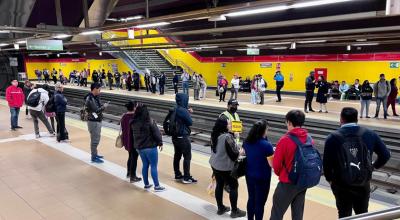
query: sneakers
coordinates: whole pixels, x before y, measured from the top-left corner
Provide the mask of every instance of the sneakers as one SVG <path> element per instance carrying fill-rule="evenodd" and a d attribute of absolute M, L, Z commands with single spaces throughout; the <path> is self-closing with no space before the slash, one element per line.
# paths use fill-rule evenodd
<path fill-rule="evenodd" d="M 183 176 L 181 175 L 175 175 L 175 181 L 182 181 L 183 180 Z"/>
<path fill-rule="evenodd" d="M 182 183 L 187 184 L 194 184 L 198 182 L 197 180 L 190 176 L 191 177 L 185 178 L 183 178 Z"/>
<path fill-rule="evenodd" d="M 94 163 L 100 163 L 98 164 L 103 163 L 105 162 L 99 158 L 95 157 L 94 159 L 93 157 L 91 161 Z"/>
<path fill-rule="evenodd" d="M 231 212 L 230 216 L 232 217 L 230 218 L 237 218 L 244 217 L 246 216 L 246 212 L 239 209 L 236 210 Z"/>
<path fill-rule="evenodd" d="M 161 186 L 155 186 L 154 189 L 155 192 L 161 192 L 166 190 L 166 188 Z"/>
<path fill-rule="evenodd" d="M 127 173 L 126 176 L 126 178 L 130 178 L 130 173 Z"/>
<path fill-rule="evenodd" d="M 12 128 L 14 127 L 10 128 L 11 131 L 16 131 L 16 128 Z"/>
<path fill-rule="evenodd" d="M 154 186 L 151 184 L 147 185 L 145 185 L 144 188 L 146 190 L 148 190 Z"/>
<path fill-rule="evenodd" d="M 219 208 L 218 207 L 217 215 L 223 215 L 225 213 L 230 211 L 230 208 L 225 206 L 221 209 Z"/>
<path fill-rule="evenodd" d="M 308 110 L 311 112 L 315 112 L 316 111 L 312 109 Z"/>
<path fill-rule="evenodd" d="M 24 127 L 18 126 L 14 127 L 17 129 L 22 129 Z"/>
<path fill-rule="evenodd" d="M 130 183 L 133 183 L 138 182 L 142 180 L 142 178 L 135 176 L 130 178 Z"/>
<path fill-rule="evenodd" d="M 101 155 L 96 155 L 95 157 L 99 159 L 103 159 L 105 157 Z"/>

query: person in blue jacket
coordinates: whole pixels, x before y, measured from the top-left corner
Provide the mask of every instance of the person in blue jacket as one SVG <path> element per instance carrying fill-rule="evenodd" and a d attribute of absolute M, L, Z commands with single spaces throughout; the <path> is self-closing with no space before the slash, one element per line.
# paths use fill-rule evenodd
<path fill-rule="evenodd" d="M 175 122 L 177 127 L 176 130 L 177 130 L 176 135 L 172 135 L 172 140 L 174 147 L 175 152 L 174 157 L 173 165 L 175 174 L 175 181 L 182 181 L 182 183 L 187 184 L 197 183 L 197 180 L 192 177 L 190 173 L 191 151 L 191 144 L 190 137 L 191 131 L 190 126 L 191 128 L 193 122 L 191 115 L 194 111 L 188 107 L 189 97 L 187 94 L 182 93 L 178 93 L 176 96 L 176 105 L 175 112 L 176 110 Z M 184 174 L 181 173 L 180 168 L 180 161 L 183 155 L 184 160 L 183 163 L 183 168 Z"/>
<path fill-rule="evenodd" d="M 284 77 L 280 71 L 277 71 L 275 74 L 274 79 L 276 82 L 276 89 L 277 99 L 278 97 L 277 102 L 281 102 L 281 89 L 283 88 L 284 84 Z"/>
<path fill-rule="evenodd" d="M 56 94 L 55 92 L 54 100 L 56 112 L 57 130 L 57 141 L 60 142 L 68 142 L 68 134 L 65 127 L 65 115 L 67 103 L 67 100 L 63 93 L 63 86 L 59 81 L 55 86 Z"/>

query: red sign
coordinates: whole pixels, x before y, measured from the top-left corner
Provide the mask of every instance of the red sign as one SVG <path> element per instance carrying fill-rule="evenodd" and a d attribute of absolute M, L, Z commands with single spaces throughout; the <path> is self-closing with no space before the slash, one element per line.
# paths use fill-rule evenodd
<path fill-rule="evenodd" d="M 315 68 L 315 79 L 318 79 L 319 76 L 323 76 L 326 81 L 327 81 L 328 74 L 327 70 L 328 72 L 327 68 Z"/>

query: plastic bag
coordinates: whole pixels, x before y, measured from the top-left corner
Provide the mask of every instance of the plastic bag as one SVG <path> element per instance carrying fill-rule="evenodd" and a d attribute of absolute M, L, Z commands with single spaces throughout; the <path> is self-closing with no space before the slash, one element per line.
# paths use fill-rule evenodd
<path fill-rule="evenodd" d="M 207 192 L 210 196 L 215 197 L 215 195 L 216 181 L 214 177 L 213 177 L 210 183 L 207 188 Z"/>

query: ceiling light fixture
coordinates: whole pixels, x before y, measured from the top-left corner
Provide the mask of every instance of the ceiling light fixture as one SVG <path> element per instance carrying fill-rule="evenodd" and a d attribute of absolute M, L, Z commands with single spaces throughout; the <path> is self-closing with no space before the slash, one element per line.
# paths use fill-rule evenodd
<path fill-rule="evenodd" d="M 268 45 L 280 45 L 291 44 L 291 42 L 274 42 L 272 43 L 268 43 Z"/>
<path fill-rule="evenodd" d="M 351 45 L 347 45 L 347 51 L 350 51 L 351 49 Z"/>
<path fill-rule="evenodd" d="M 319 0 L 315 1 L 310 1 L 298 3 L 294 4 L 289 7 L 294 8 L 303 8 L 307 7 L 320 6 L 329 4 L 340 3 L 352 1 L 355 1 L 353 0 Z"/>
<path fill-rule="evenodd" d="M 20 48 L 18 43 L 15 43 L 14 45 L 14 49 L 19 50 L 19 48 Z"/>
<path fill-rule="evenodd" d="M 60 34 L 53 37 L 57 39 L 62 39 L 66 38 L 71 37 L 71 35 L 65 34 Z"/>
<path fill-rule="evenodd" d="M 102 56 L 102 52 L 100 50 L 99 55 L 100 56 Z"/>
<path fill-rule="evenodd" d="M 298 43 L 302 44 L 306 44 L 319 43 L 324 43 L 328 41 L 326 40 L 310 40 L 308 41 L 299 41 Z"/>
<path fill-rule="evenodd" d="M 361 43 L 353 44 L 353 46 L 375 46 L 380 44 L 376 42 L 372 42 L 370 43 Z"/>
<path fill-rule="evenodd" d="M 258 48 L 260 46 L 264 46 L 267 44 L 263 43 L 259 43 L 261 44 L 247 44 L 246 46 L 250 48 Z"/>
<path fill-rule="evenodd" d="M 81 32 L 80 35 L 90 35 L 101 34 L 102 32 L 98 30 L 92 30 L 94 31 L 89 31 Z"/>
<path fill-rule="evenodd" d="M 60 54 L 57 54 L 57 57 L 60 57 Z"/>
<path fill-rule="evenodd" d="M 147 24 L 137 25 L 136 28 L 148 28 L 155 27 L 164 26 L 170 24 L 169 22 L 159 22 L 155 23 L 151 23 Z"/>
<path fill-rule="evenodd" d="M 0 43 L 0 47 L 8 46 L 10 44 L 4 43 Z"/>
<path fill-rule="evenodd" d="M 141 15 L 137 15 L 139 16 L 128 17 L 123 20 L 125 21 L 138 20 L 143 18 L 143 16 Z"/>
<path fill-rule="evenodd" d="M 277 50 L 285 50 L 288 48 L 286 47 L 275 47 L 270 49 Z"/>
<path fill-rule="evenodd" d="M 366 39 L 358 39 L 355 41 L 360 42 L 366 42 L 368 40 Z"/>
<path fill-rule="evenodd" d="M 296 42 L 292 42 L 290 48 L 291 49 L 296 49 Z"/>
<path fill-rule="evenodd" d="M 286 10 L 290 8 L 288 5 L 281 5 L 279 6 L 275 6 L 263 8 L 257 9 L 248 10 L 236 12 L 232 12 L 227 14 L 225 14 L 225 16 L 232 17 L 244 16 L 249 15 L 264 13 L 269 12 L 281 11 Z"/>
<path fill-rule="evenodd" d="M 0 33 L 10 33 L 10 30 L 0 30 Z"/>
<path fill-rule="evenodd" d="M 24 40 L 22 41 L 18 41 L 15 43 L 20 44 L 25 44 L 27 42 Z"/>

